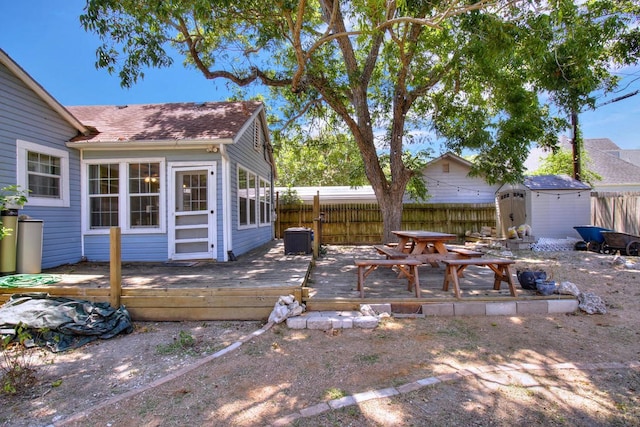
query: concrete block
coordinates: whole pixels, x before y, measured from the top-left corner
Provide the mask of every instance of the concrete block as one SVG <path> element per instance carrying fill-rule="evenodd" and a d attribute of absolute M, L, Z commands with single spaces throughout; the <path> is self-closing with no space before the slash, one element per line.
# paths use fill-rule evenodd
<path fill-rule="evenodd" d="M 321 414 L 322 413 L 330 410 L 330 406 L 325 403 L 321 403 L 310 407 L 304 408 L 300 410 L 300 414 L 304 417 L 309 417 Z"/>
<path fill-rule="evenodd" d="M 337 409 L 342 408 L 348 406 L 355 405 L 356 401 L 353 396 L 347 396 L 337 399 L 329 400 L 328 405 L 333 409 Z"/>
<path fill-rule="evenodd" d="M 467 316 L 482 315 L 486 315 L 486 302 L 457 302 L 453 303 L 454 307 L 454 316 Z"/>
<path fill-rule="evenodd" d="M 421 309 L 422 313 L 426 316 L 454 316 L 454 303 L 434 303 L 432 304 L 422 304 Z"/>
<path fill-rule="evenodd" d="M 517 307 L 517 314 L 548 314 L 548 306 L 547 301 L 543 300 L 531 300 L 529 301 L 516 301 Z"/>
<path fill-rule="evenodd" d="M 288 328 L 295 329 L 305 329 L 307 326 L 307 317 L 305 316 L 294 316 L 296 317 L 291 317 L 286 319 L 286 323 Z"/>
<path fill-rule="evenodd" d="M 398 386 L 397 389 L 401 394 L 412 392 L 421 389 L 423 386 L 419 383 L 416 381 L 414 382 L 408 383 Z"/>
<path fill-rule="evenodd" d="M 353 397 L 356 403 L 359 403 L 374 399 L 390 397 L 394 396 L 399 394 L 398 390 L 391 386 L 390 388 L 375 390 L 368 391 L 354 394 Z"/>
<path fill-rule="evenodd" d="M 510 301 L 508 302 L 491 302 L 486 304 L 486 315 L 516 315 L 517 311 L 516 301 Z"/>
<path fill-rule="evenodd" d="M 579 303 L 577 299 L 560 299 L 558 300 L 547 300 L 548 306 L 548 313 L 571 313 L 577 310 Z"/>
<path fill-rule="evenodd" d="M 422 379 L 421 379 L 416 382 L 422 386 L 427 386 L 439 383 L 441 380 L 435 377 L 430 377 Z"/>
<path fill-rule="evenodd" d="M 375 313 L 379 314 L 384 313 L 391 314 L 391 304 L 389 303 L 381 303 L 379 304 L 368 304 L 375 312 Z"/>
<path fill-rule="evenodd" d="M 318 316 L 310 316 L 307 320 L 307 328 L 310 329 L 326 330 L 331 329 L 332 325 L 331 319 L 326 317 Z"/>
<path fill-rule="evenodd" d="M 353 326 L 357 328 L 370 329 L 376 328 L 378 326 L 379 320 L 376 316 L 362 316 L 353 319 Z"/>

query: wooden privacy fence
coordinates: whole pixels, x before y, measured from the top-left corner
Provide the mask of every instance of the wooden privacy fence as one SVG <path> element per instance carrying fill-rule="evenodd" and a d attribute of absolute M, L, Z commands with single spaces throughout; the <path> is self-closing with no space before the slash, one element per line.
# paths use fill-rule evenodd
<path fill-rule="evenodd" d="M 458 235 L 462 239 L 467 231 L 480 231 L 482 227 L 496 227 L 496 208 L 493 203 L 486 204 L 405 204 L 403 211 L 402 228 L 406 230 L 427 230 L 445 232 Z M 327 204 L 319 203 L 319 212 L 323 212 L 322 231 L 322 244 L 373 244 L 381 242 L 383 229 L 381 212 L 377 203 L 358 204 Z M 306 227 L 313 228 L 315 219 L 318 214 L 314 212 L 314 205 L 304 204 L 294 204 L 290 205 L 278 205 L 276 229 L 277 238 L 283 238 L 285 229 L 293 227 Z"/>
<path fill-rule="evenodd" d="M 597 226 L 631 234 L 640 235 L 640 192 L 593 192 L 591 195 L 591 224 Z"/>

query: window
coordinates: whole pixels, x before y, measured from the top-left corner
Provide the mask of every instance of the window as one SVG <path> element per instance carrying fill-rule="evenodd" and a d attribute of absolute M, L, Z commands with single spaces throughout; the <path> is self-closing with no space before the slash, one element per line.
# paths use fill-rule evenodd
<path fill-rule="evenodd" d="M 119 164 L 100 164 L 98 165 L 89 165 L 89 193 L 90 229 L 106 228 L 119 225 Z"/>
<path fill-rule="evenodd" d="M 249 226 L 256 225 L 256 196 L 257 192 L 256 183 L 256 175 L 241 167 L 238 167 L 238 204 L 239 226 Z"/>
<path fill-rule="evenodd" d="M 260 224 L 269 224 L 271 221 L 271 191 L 269 182 L 261 178 L 260 179 Z"/>
<path fill-rule="evenodd" d="M 271 223 L 271 211 L 272 207 L 271 194 L 271 183 L 267 180 L 258 176 L 254 173 L 238 165 L 238 223 L 240 228 L 245 228 L 268 225 Z"/>
<path fill-rule="evenodd" d="M 163 226 L 162 215 L 163 196 L 161 191 L 163 175 L 163 163 L 159 161 L 129 162 L 109 161 L 104 163 L 92 163 L 87 165 L 88 225 L 88 231 L 102 232 L 110 227 L 119 226 L 129 233 L 142 232 L 159 232 Z"/>
<path fill-rule="evenodd" d="M 129 211 L 130 219 L 129 223 L 131 228 L 142 227 L 159 227 L 159 219 L 160 176 L 158 163 L 131 163 L 129 166 Z"/>
<path fill-rule="evenodd" d="M 44 146 L 24 141 L 17 140 L 17 183 L 20 188 L 29 190 L 28 204 L 34 206 L 51 206 L 66 207 L 70 206 L 69 197 L 69 154 L 65 151 Z"/>

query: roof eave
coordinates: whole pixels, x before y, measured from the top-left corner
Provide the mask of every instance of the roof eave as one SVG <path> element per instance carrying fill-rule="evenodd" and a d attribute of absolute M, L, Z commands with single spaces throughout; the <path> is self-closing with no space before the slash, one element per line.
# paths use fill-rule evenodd
<path fill-rule="evenodd" d="M 220 139 L 197 140 L 157 140 L 115 141 L 83 141 L 67 142 L 66 146 L 70 148 L 81 149 L 87 151 L 114 150 L 149 149 L 156 149 L 160 148 L 171 149 L 200 149 L 204 147 L 233 144 L 235 142 L 230 138 L 218 138 Z"/>
<path fill-rule="evenodd" d="M 0 48 L 0 61 L 30 89 L 34 92 L 48 105 L 68 122 L 73 127 L 81 133 L 85 135 L 90 131 L 50 94 L 23 69 Z"/>

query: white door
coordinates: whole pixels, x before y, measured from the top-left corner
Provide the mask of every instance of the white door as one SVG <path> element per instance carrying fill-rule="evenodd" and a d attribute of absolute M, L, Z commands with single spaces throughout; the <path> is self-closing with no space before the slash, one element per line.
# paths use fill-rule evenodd
<path fill-rule="evenodd" d="M 215 164 L 207 165 L 190 165 L 183 163 L 169 165 L 171 181 L 169 191 L 170 200 L 169 205 L 170 210 L 169 219 L 169 258 L 174 260 L 197 259 L 216 259 L 216 229 Z"/>

